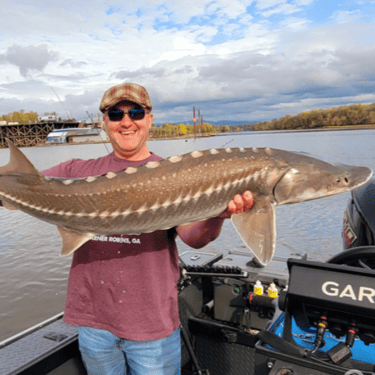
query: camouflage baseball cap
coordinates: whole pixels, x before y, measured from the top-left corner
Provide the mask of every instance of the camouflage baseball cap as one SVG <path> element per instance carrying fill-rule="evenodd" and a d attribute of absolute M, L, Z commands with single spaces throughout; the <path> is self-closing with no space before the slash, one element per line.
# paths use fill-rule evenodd
<path fill-rule="evenodd" d="M 131 83 L 124 83 L 112 87 L 105 92 L 101 101 L 100 106 L 100 111 L 104 113 L 110 108 L 123 101 L 128 101 L 132 102 L 149 111 L 153 110 L 152 109 L 152 105 L 147 91 L 143 86 L 137 84 Z"/>

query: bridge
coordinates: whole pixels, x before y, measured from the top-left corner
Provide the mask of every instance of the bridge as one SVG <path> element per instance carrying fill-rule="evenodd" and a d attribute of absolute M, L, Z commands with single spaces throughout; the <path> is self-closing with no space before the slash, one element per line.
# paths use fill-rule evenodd
<path fill-rule="evenodd" d="M 71 121 L 63 121 L 59 122 L 47 122 L 35 123 L 13 124 L 0 125 L 0 148 L 7 148 L 6 138 L 10 140 L 18 147 L 28 147 L 45 144 L 47 139 L 47 135 L 54 130 L 59 129 L 74 128 L 78 128 L 80 123 Z"/>

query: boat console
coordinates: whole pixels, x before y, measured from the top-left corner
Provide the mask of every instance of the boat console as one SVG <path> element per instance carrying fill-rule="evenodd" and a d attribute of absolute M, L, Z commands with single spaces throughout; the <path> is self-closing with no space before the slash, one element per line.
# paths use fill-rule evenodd
<path fill-rule="evenodd" d="M 314 326 L 318 325 L 339 337 L 351 335 L 357 336 L 367 344 L 375 344 L 375 270 L 353 267 L 345 267 L 333 264 L 303 261 L 290 259 L 288 262 L 290 277 L 288 290 L 282 292 L 279 304 L 282 311 L 290 311 L 300 325 Z"/>
<path fill-rule="evenodd" d="M 180 301 L 184 304 L 186 315 L 180 319 L 188 334 L 185 340 L 195 351 L 186 356 L 188 360 L 184 367 L 184 374 L 238 375 L 243 374 L 269 375 L 302 374 L 373 374 L 375 370 L 375 271 L 369 267 L 375 258 L 375 248 L 367 247 L 344 252 L 324 263 L 308 261 L 303 253 L 290 260 L 275 258 L 268 267 L 260 268 L 247 257 L 238 252 L 219 259 L 200 258 L 199 253 L 189 252 L 181 256 L 182 261 L 187 260 L 184 266 L 184 285 L 180 293 Z M 202 264 L 198 266 L 198 259 L 202 260 Z"/>

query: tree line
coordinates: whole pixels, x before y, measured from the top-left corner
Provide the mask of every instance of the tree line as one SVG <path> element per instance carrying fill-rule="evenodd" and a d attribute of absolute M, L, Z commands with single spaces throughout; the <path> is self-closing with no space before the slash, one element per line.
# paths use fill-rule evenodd
<path fill-rule="evenodd" d="M 11 113 L 4 115 L 0 116 L 0 121 L 15 122 L 17 122 L 21 124 L 28 123 L 34 123 L 38 121 L 38 114 L 35 112 L 27 112 L 23 110 L 19 110 L 21 111 L 15 111 Z"/>
<path fill-rule="evenodd" d="M 375 125 L 375 103 L 366 105 L 362 104 L 349 105 L 332 108 L 307 111 L 300 113 L 294 116 L 286 115 L 278 119 L 274 119 L 270 121 L 261 122 L 253 124 L 253 130 L 268 130 L 307 129 L 311 129 L 323 127 L 354 126 L 367 125 Z"/>
<path fill-rule="evenodd" d="M 154 123 L 150 130 L 150 134 L 153 138 L 176 137 L 180 137 L 194 134 L 194 125 L 186 125 L 182 123 L 179 124 L 175 123 L 166 123 L 161 126 L 157 127 Z M 214 133 L 228 132 L 232 129 L 228 126 L 215 126 L 210 123 L 205 123 L 201 124 L 196 124 L 196 134 L 206 135 Z"/>
<path fill-rule="evenodd" d="M 280 130 L 311 129 L 325 127 L 352 126 L 375 125 L 375 103 L 370 104 L 359 104 L 349 105 L 325 109 L 319 109 L 302 112 L 294 116 L 290 115 L 286 115 L 278 119 L 235 127 L 225 126 L 215 126 L 210 123 L 196 124 L 196 134 L 206 135 L 216 133 L 244 130 Z M 174 137 L 179 137 L 194 134 L 194 126 L 181 123 L 166 123 L 159 127 L 154 124 L 150 130 L 150 135 L 155 138 Z M 21 110 L 0 116 L 0 121 L 17 122 L 21 124 L 34 123 L 38 122 L 38 113 L 32 111 L 28 112 Z"/>

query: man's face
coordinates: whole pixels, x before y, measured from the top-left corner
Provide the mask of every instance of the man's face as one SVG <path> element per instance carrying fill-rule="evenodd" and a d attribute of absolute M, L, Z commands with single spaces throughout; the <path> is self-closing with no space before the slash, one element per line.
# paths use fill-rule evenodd
<path fill-rule="evenodd" d="M 132 120 L 127 113 L 120 121 L 111 121 L 108 116 L 108 113 L 104 113 L 104 118 L 108 136 L 114 150 L 115 155 L 120 158 L 131 160 L 142 160 L 148 157 L 150 154 L 146 143 L 149 130 L 152 125 L 153 115 L 146 113 L 144 118 L 140 120 Z M 126 112 L 134 108 L 138 108 L 134 103 L 124 102 L 115 106 L 110 110 L 119 109 Z"/>

